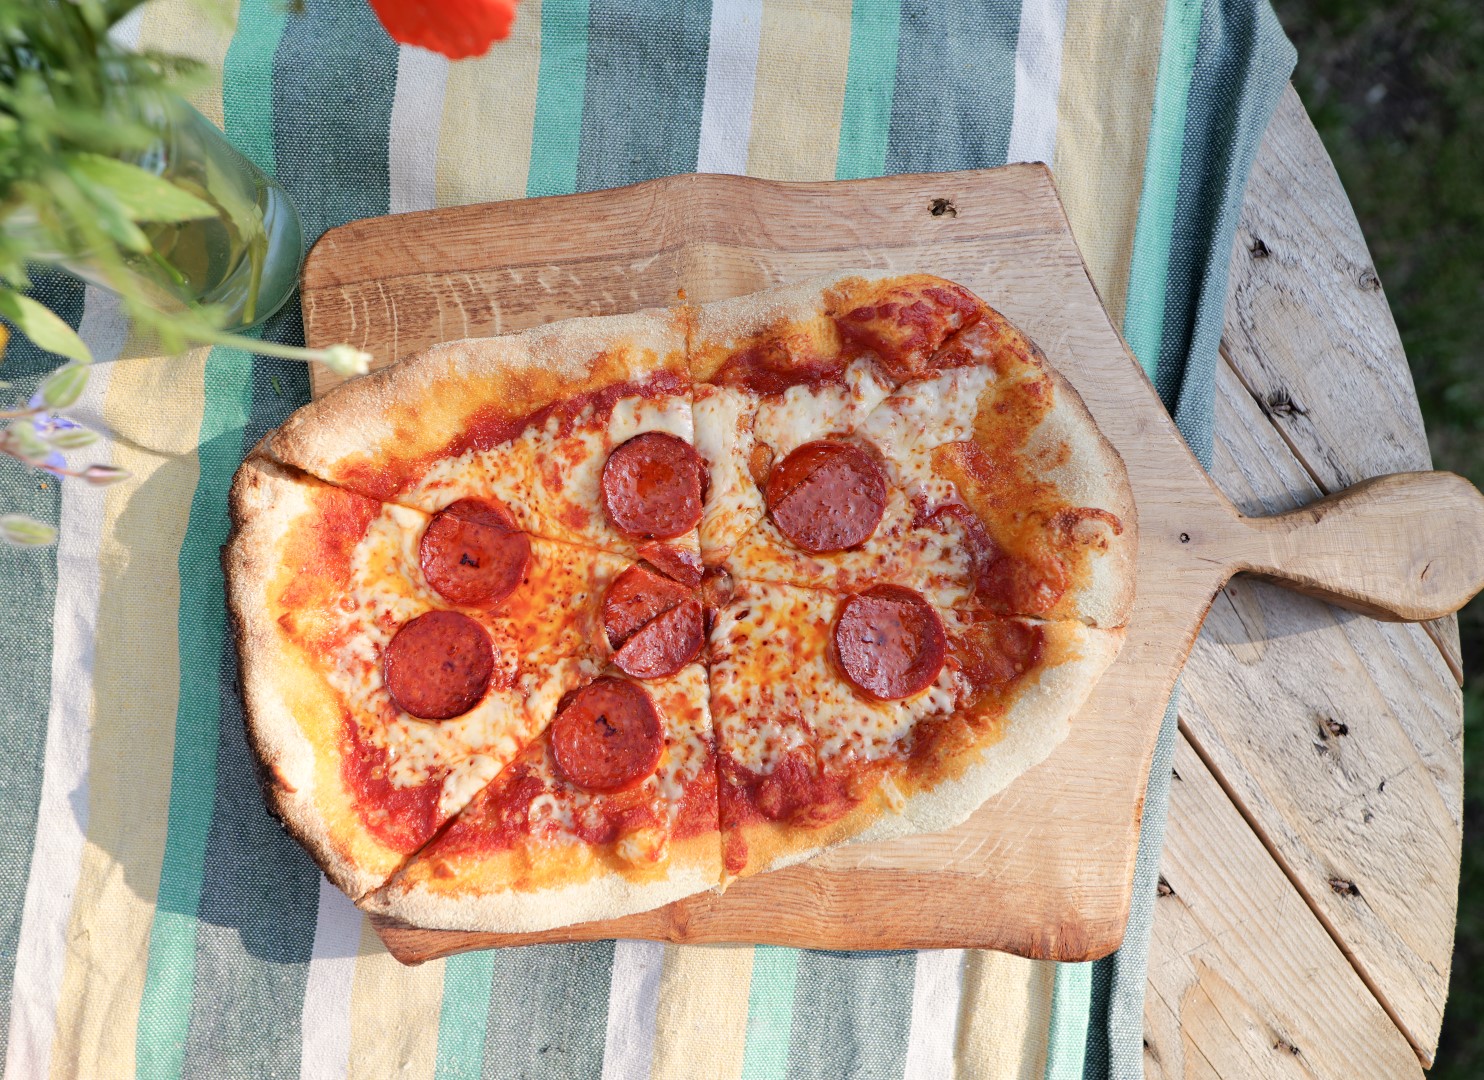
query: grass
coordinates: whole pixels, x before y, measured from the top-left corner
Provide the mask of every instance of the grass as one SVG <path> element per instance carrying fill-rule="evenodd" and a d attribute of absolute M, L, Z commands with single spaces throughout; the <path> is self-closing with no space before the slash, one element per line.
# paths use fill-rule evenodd
<path fill-rule="evenodd" d="M 1460 472 L 1484 488 L 1484 155 L 1484 11 L 1477 0 L 1274 0 L 1274 6 L 1300 54 L 1294 81 L 1342 177 L 1371 249 L 1411 365 L 1436 467 Z M 1455 956 L 1434 1080 L 1473 1080 L 1484 1075 L 1484 602 L 1476 600 L 1460 616 L 1466 677 L 1464 847 Z"/>

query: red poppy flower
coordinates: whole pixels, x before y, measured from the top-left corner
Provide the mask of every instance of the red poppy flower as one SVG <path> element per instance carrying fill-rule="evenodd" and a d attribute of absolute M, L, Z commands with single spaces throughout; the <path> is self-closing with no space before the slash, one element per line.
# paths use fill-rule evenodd
<path fill-rule="evenodd" d="M 456 60 L 484 54 L 494 42 L 507 37 L 515 19 L 517 0 L 370 0 L 371 6 L 389 35 L 399 43 L 419 46 Z"/>

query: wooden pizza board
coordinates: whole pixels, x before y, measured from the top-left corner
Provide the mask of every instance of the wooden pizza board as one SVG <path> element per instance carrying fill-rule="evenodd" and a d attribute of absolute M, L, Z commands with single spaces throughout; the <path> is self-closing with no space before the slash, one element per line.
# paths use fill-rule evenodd
<path fill-rule="evenodd" d="M 478 947 L 622 937 L 685 942 L 755 942 L 838 949 L 982 947 L 1071 962 L 1100 957 L 1118 947 L 1127 919 L 1146 777 L 1171 690 L 1213 597 L 1234 571 L 1256 571 L 1365 612 L 1409 620 L 1435 617 L 1458 608 L 1484 584 L 1484 498 L 1464 480 L 1441 472 L 1381 478 L 1279 519 L 1243 520 L 1207 478 L 1103 309 L 1076 246 L 1048 169 L 1038 164 L 999 169 L 828 183 L 782 183 L 719 175 L 683 175 L 604 192 L 452 208 L 354 222 L 326 233 L 308 256 L 301 283 L 306 337 L 311 346 L 347 342 L 372 352 L 378 366 L 438 342 L 514 331 L 563 317 L 615 313 L 687 299 L 701 303 L 851 266 L 928 271 L 966 284 L 1030 334 L 1075 386 L 1127 464 L 1140 516 L 1138 595 L 1125 647 L 1056 751 L 952 832 L 834 850 L 812 861 L 634 916 L 518 936 L 425 930 L 381 920 L 376 927 L 393 954 L 409 964 Z M 315 368 L 316 395 L 339 380 Z"/>

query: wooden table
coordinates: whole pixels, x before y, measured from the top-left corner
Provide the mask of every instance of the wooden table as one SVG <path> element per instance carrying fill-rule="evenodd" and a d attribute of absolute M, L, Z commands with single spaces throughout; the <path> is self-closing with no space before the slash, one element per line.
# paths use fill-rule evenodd
<path fill-rule="evenodd" d="M 1436 1049 L 1448 983 L 1460 866 L 1463 767 L 1459 645 L 1455 619 L 1417 626 L 1379 623 L 1256 581 L 1238 577 L 1216 601 L 1185 671 L 1144 1015 L 1147 1077 L 1419 1077 Z M 1289 88 L 1261 145 L 1234 244 L 1217 394 L 1213 478 L 1245 513 L 1275 513 L 1378 474 L 1431 467 L 1429 450 L 1406 359 L 1368 250 L 1339 179 L 1295 92 Z"/>

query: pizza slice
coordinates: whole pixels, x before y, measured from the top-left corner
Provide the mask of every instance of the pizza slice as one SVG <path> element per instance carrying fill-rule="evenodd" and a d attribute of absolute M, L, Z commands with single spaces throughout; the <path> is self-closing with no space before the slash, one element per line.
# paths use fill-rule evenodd
<path fill-rule="evenodd" d="M 492 499 L 507 507 L 521 529 L 535 536 L 662 562 L 700 577 L 698 525 L 704 480 L 702 463 L 694 448 L 692 399 L 686 355 L 687 309 L 559 322 L 508 336 L 443 344 L 343 386 L 297 412 L 265 441 L 267 455 L 319 478 L 376 499 L 433 513 L 464 498 Z"/>
<path fill-rule="evenodd" d="M 691 662 L 673 674 L 639 682 L 610 671 L 566 696 L 550 727 L 383 888 L 364 899 L 363 906 L 419 926 L 521 933 L 646 910 L 720 885 L 721 848 L 706 668 Z"/>
<path fill-rule="evenodd" d="M 951 334 L 977 319 L 983 304 L 963 287 L 925 274 L 889 275 L 879 271 L 846 272 L 703 306 L 696 311 L 689 352 L 694 380 L 696 445 L 710 472 L 700 534 L 706 563 L 716 563 L 766 514 L 765 479 L 773 465 L 810 441 L 850 435 L 897 385 L 913 376 Z"/>
<path fill-rule="evenodd" d="M 887 584 L 846 595 L 765 582 L 738 582 L 730 599 L 718 610 L 711 638 L 711 708 L 717 743 L 720 811 L 726 875 L 749 875 L 798 862 L 835 844 L 950 829 L 1028 768 L 1043 760 L 1067 732 L 1069 721 L 1120 648 L 1124 634 L 1083 625 L 938 609 L 909 588 Z"/>
<path fill-rule="evenodd" d="M 603 599 L 629 563 L 618 556 L 529 537 L 500 504 L 464 498 L 433 515 L 337 488 L 254 455 L 244 464 L 234 483 L 230 504 L 236 532 L 225 552 L 229 602 L 237 628 L 250 738 L 265 766 L 263 780 L 269 803 L 342 889 L 357 897 L 381 882 L 544 729 L 563 695 L 594 677 L 610 652 L 603 623 Z"/>
<path fill-rule="evenodd" d="M 852 592 L 883 581 L 911 587 L 946 609 L 966 604 L 996 613 L 1048 619 L 1076 619 L 1101 628 L 1125 624 L 1132 604 L 1136 531 L 1134 505 L 1121 459 L 1100 433 L 1077 392 L 1048 365 L 1037 348 L 997 313 L 987 307 L 978 321 L 954 335 L 859 423 L 850 436 L 809 441 L 773 464 L 762 489 L 767 515 L 734 545 L 723 565 L 735 576 Z"/>

